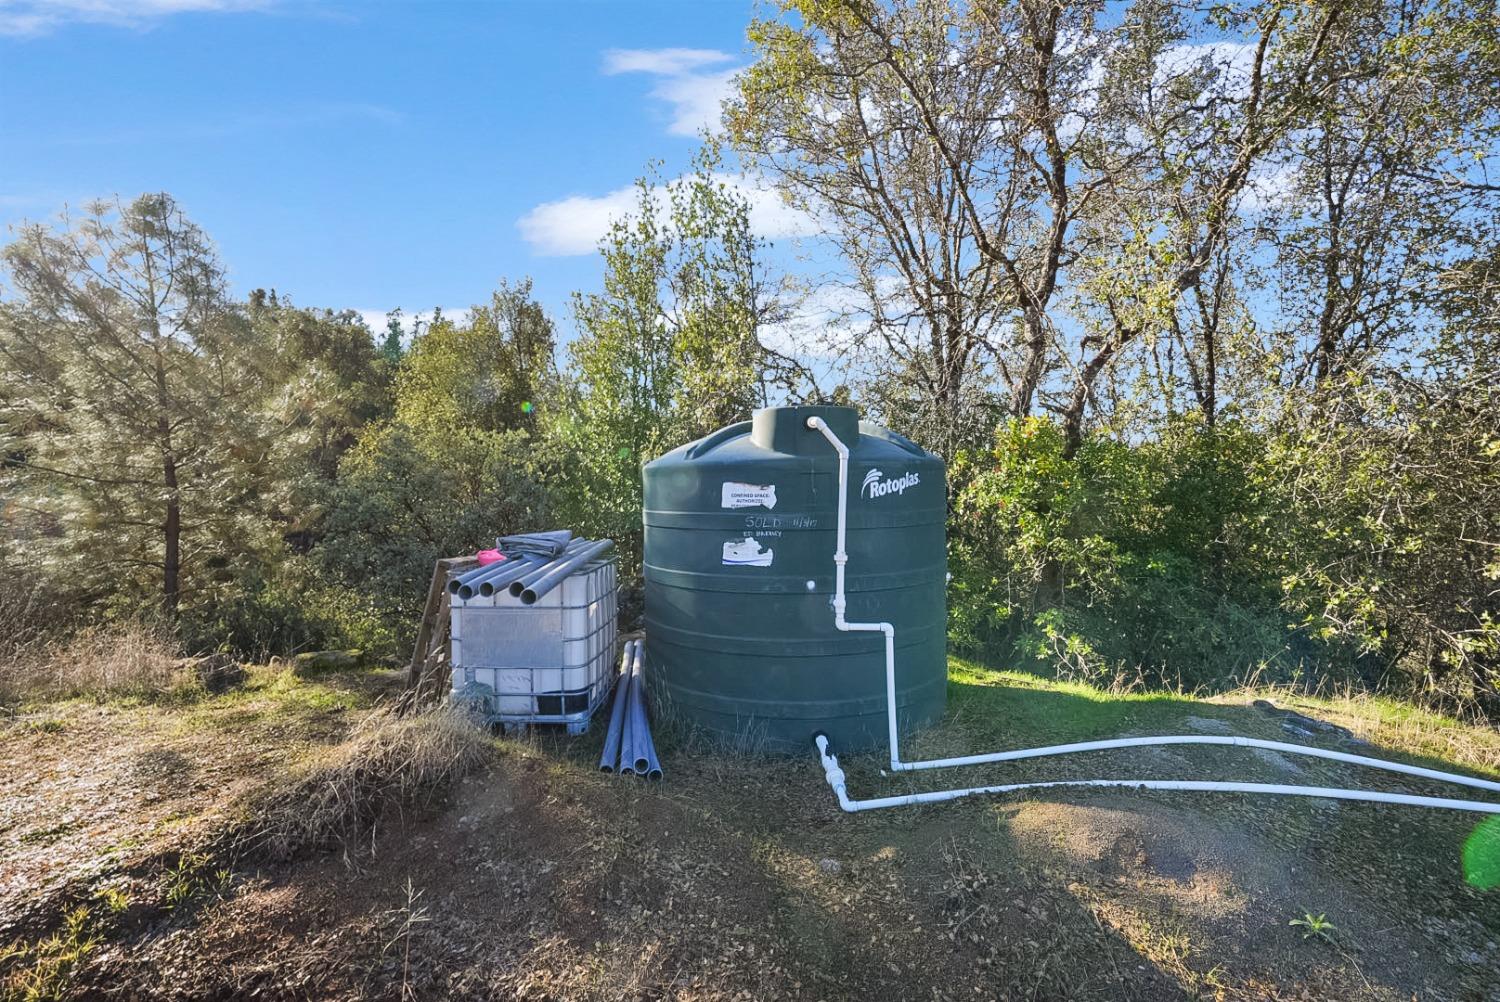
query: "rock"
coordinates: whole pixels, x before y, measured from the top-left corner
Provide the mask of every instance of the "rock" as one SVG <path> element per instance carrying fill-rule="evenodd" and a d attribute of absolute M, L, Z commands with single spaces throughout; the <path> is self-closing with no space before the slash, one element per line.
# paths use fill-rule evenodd
<path fill-rule="evenodd" d="M 324 651 L 299 653 L 293 660 L 293 673 L 300 677 L 308 677 L 326 673 L 355 670 L 364 667 L 365 659 L 362 651 L 353 650 L 349 651 Z"/>
<path fill-rule="evenodd" d="M 1295 776 L 1303 775 L 1304 770 L 1294 762 L 1284 755 L 1270 749 L 1256 748 L 1251 751 L 1256 757 L 1277 770 Z"/>
<path fill-rule="evenodd" d="M 1184 721 L 1187 727 L 1200 733 L 1215 734 L 1232 734 L 1232 727 L 1226 722 L 1218 719 L 1195 716 L 1187 716 Z"/>
<path fill-rule="evenodd" d="M 838 860 L 831 858 L 823 858 L 818 863 L 819 869 L 823 872 L 830 875 L 837 875 L 842 872 L 842 865 Z"/>
<path fill-rule="evenodd" d="M 247 675 L 244 666 L 229 655 L 221 652 L 207 655 L 180 659 L 173 665 L 179 671 L 192 673 L 206 690 L 215 694 L 224 692 L 242 683 Z"/>

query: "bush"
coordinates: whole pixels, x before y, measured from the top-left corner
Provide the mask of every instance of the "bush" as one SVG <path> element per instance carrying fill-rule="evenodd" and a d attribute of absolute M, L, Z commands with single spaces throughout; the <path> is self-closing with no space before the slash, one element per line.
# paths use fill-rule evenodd
<path fill-rule="evenodd" d="M 186 649 L 224 651 L 250 660 L 264 661 L 273 655 L 289 655 L 309 649 L 359 648 L 381 658 L 398 656 L 395 632 L 382 615 L 379 598 L 369 590 L 357 590 L 323 580 L 306 558 L 288 558 L 279 566 L 260 571 L 248 571 L 232 581 L 213 602 L 198 603 L 182 620 L 181 629 Z"/>
<path fill-rule="evenodd" d="M 1234 685 L 1256 674 L 1285 682 L 1303 676 L 1315 652 L 1305 639 L 1283 625 L 1276 568 L 1260 562 L 1271 509 L 1254 476 L 1266 448 L 1260 438 L 1233 425 L 1210 430 L 1189 422 L 1175 423 L 1156 441 L 1136 446 L 1096 434 L 1069 458 L 1061 429 L 1053 422 L 1036 418 L 1004 424 L 997 433 L 996 448 L 983 465 L 957 471 L 963 483 L 952 525 L 954 577 L 949 630 L 956 646 L 1053 666 L 1059 673 L 1097 683 L 1162 684 L 1189 688 Z"/>
<path fill-rule="evenodd" d="M 534 473 L 534 441 L 525 431 L 493 432 L 456 430 L 449 434 L 425 434 L 395 423 L 370 434 L 344 459 L 338 482 L 326 500 L 327 512 L 321 528 L 322 538 L 311 554 L 314 568 L 325 591 L 343 633 L 337 640 L 329 636 L 318 646 L 357 647 L 371 653 L 407 650 L 414 639 L 418 620 L 437 558 L 473 552 L 500 534 L 545 529 L 550 499 Z"/>

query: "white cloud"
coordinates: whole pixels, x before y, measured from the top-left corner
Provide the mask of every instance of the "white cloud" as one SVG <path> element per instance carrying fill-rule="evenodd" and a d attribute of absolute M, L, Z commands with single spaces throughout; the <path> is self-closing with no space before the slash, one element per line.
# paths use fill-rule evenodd
<path fill-rule="evenodd" d="M 635 186 L 626 186 L 599 196 L 576 195 L 538 205 L 518 220 L 517 227 L 536 253 L 548 256 L 568 256 L 592 253 L 613 222 L 626 216 L 637 208 L 639 194 Z M 744 175 L 721 173 L 713 176 L 748 201 L 751 228 L 757 235 L 770 239 L 816 235 L 823 230 L 811 215 L 787 204 L 775 190 L 757 179 Z M 657 189 L 655 210 L 660 218 L 666 216 L 665 192 Z"/>
<path fill-rule="evenodd" d="M 181 13 L 233 13 L 267 8 L 273 0 L 0 0 L 0 35 L 40 35 L 68 23 L 86 23 L 125 26 L 142 26 L 154 20 Z"/>
<path fill-rule="evenodd" d="M 577 195 L 537 205 L 517 221 L 522 236 L 538 254 L 549 256 L 566 256 L 588 254 L 595 250 L 600 239 L 608 230 L 611 222 L 628 214 L 636 206 L 637 192 L 633 186 L 627 186 L 600 196 Z"/>
<path fill-rule="evenodd" d="M 733 60 L 731 55 L 720 50 L 681 48 L 663 48 L 659 49 L 612 49 L 605 52 L 604 72 L 609 75 L 636 72 L 667 76 L 680 75 Z"/>
<path fill-rule="evenodd" d="M 675 135 L 695 136 L 704 130 L 717 131 L 721 117 L 721 104 L 731 93 L 733 79 L 740 68 L 708 69 L 733 61 L 734 56 L 718 50 L 666 48 L 647 50 L 610 50 L 605 53 L 603 70 L 607 75 L 642 73 L 659 78 L 650 95 L 666 103 L 672 109 L 668 132 Z"/>

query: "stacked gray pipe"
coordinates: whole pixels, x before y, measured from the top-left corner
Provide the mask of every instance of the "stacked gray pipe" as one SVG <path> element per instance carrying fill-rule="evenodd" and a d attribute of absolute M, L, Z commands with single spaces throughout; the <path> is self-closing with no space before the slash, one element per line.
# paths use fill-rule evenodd
<path fill-rule="evenodd" d="M 508 571 L 492 576 L 481 581 L 478 588 L 479 594 L 484 597 L 488 597 L 508 586 L 511 582 L 541 566 L 544 562 L 542 558 L 528 555 L 523 555 L 513 561 L 514 566 Z"/>
<path fill-rule="evenodd" d="M 508 591 L 514 597 L 519 597 L 527 586 L 542 577 L 561 562 L 570 558 L 590 543 L 586 540 L 578 539 L 570 542 L 560 555 L 550 558 L 540 557 L 541 562 L 533 565 L 529 572 L 509 582 Z"/>
<path fill-rule="evenodd" d="M 486 564 L 451 579 L 448 583 L 448 589 L 450 593 L 457 594 L 463 586 L 470 584 L 471 582 L 476 584 L 485 578 L 491 576 L 507 565 L 508 561 L 497 563 Z"/>
<path fill-rule="evenodd" d="M 603 555 L 614 545 L 612 540 L 607 539 L 591 543 L 569 551 L 544 568 L 540 576 L 528 575 L 510 583 L 511 594 L 520 596 L 523 604 L 531 605 L 560 584 L 578 568 Z"/>
<path fill-rule="evenodd" d="M 627 641 L 624 649 L 621 666 L 603 749 L 599 765 L 600 770 L 606 772 L 614 772 L 620 757 L 627 695 L 631 680 L 634 651 L 640 640 Z"/>
<path fill-rule="evenodd" d="M 467 601 L 477 594 L 484 595 L 492 594 L 496 583 L 505 584 L 536 565 L 523 558 L 511 559 L 482 568 L 486 572 L 461 581 L 457 589 L 453 589 L 461 600 Z"/>

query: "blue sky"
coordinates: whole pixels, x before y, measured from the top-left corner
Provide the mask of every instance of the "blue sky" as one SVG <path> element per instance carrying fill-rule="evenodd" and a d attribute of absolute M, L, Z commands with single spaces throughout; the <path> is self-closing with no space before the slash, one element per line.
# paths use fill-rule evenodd
<path fill-rule="evenodd" d="M 389 309 L 460 308 L 485 299 L 499 278 L 535 277 L 539 296 L 565 328 L 568 293 L 596 286 L 600 267 L 590 249 L 610 212 L 626 204 L 623 190 L 651 159 L 661 159 L 668 176 L 682 169 L 696 148 L 695 130 L 713 118 L 728 75 L 743 63 L 751 0 L 310 3 L 279 0 L 0 0 L 0 225 L 47 217 L 95 196 L 169 190 L 216 242 L 236 292 L 274 286 L 302 305 L 360 309 L 374 318 Z M 757 198 L 761 230 L 772 238 L 797 232 L 800 224 L 767 198 Z"/>

